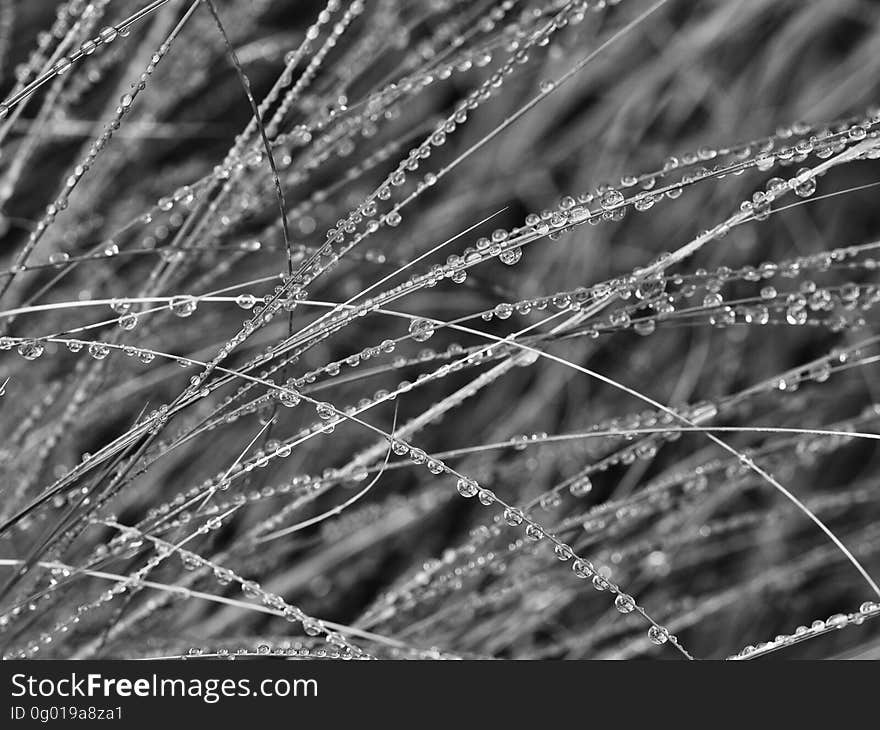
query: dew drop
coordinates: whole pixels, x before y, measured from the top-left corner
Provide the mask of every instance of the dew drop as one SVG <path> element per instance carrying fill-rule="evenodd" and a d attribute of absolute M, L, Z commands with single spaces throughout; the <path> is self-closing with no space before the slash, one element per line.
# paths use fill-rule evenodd
<path fill-rule="evenodd" d="M 506 523 L 511 526 L 517 526 L 521 524 L 523 520 L 523 515 L 522 511 L 516 508 L 509 508 L 504 510 L 503 517 Z"/>
<path fill-rule="evenodd" d="M 409 333 L 413 340 L 420 342 L 426 341 L 432 337 L 435 331 L 433 322 L 428 320 L 419 318 L 411 321 L 409 327 Z"/>
<path fill-rule="evenodd" d="M 554 548 L 554 553 L 558 560 L 562 561 L 566 561 L 572 559 L 572 551 L 570 547 L 565 544 L 557 544 Z"/>
<path fill-rule="evenodd" d="M 100 40 L 104 43 L 109 43 L 113 41 L 118 37 L 118 31 L 115 27 L 107 26 L 100 31 L 99 36 Z"/>
<path fill-rule="evenodd" d="M 256 296 L 249 294 L 240 294 L 236 299 L 236 303 L 241 309 L 248 310 L 252 309 L 256 303 Z"/>
<path fill-rule="evenodd" d="M 174 296 L 170 301 L 169 307 L 174 315 L 183 318 L 191 316 L 196 310 L 198 302 L 194 297 L 186 295 Z"/>
<path fill-rule="evenodd" d="M 321 402 L 316 405 L 316 413 L 320 419 L 326 421 L 332 419 L 335 415 L 335 410 L 331 404 L 326 402 Z"/>
<path fill-rule="evenodd" d="M 669 631 L 664 627 L 653 625 L 648 630 L 648 637 L 650 641 L 656 645 L 663 645 L 669 640 Z"/>
<path fill-rule="evenodd" d="M 614 209 L 622 204 L 625 199 L 622 193 L 613 188 L 606 191 L 600 198 L 600 204 L 603 209 L 608 210 Z"/>
<path fill-rule="evenodd" d="M 514 265 L 522 259 L 522 251 L 521 247 L 507 248 L 498 255 L 499 260 L 503 263 L 510 266 Z"/>
<path fill-rule="evenodd" d="M 43 353 L 45 348 L 42 342 L 35 340 L 27 340 L 19 344 L 17 350 L 20 356 L 27 360 L 37 360 Z"/>
<path fill-rule="evenodd" d="M 65 73 L 73 65 L 70 59 L 66 57 L 62 57 L 54 64 L 53 69 L 56 74 L 61 75 Z"/>
<path fill-rule="evenodd" d="M 110 354 L 110 348 L 103 344 L 98 342 L 92 342 L 87 349 L 90 356 L 97 360 L 103 360 Z"/>

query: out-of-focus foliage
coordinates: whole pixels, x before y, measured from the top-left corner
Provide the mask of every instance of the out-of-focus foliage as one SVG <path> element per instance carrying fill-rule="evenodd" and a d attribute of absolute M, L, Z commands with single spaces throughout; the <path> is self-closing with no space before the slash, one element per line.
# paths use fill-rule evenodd
<path fill-rule="evenodd" d="M 304 657 L 501 658 L 876 657 L 880 562 L 876 303 L 880 167 L 880 8 L 869 0 L 620 0 L 366 0 L 290 3 L 279 0 L 69 0 L 65 3 L 0 0 L 0 434 L 0 640 L 6 657 L 127 657 L 279 653 Z"/>

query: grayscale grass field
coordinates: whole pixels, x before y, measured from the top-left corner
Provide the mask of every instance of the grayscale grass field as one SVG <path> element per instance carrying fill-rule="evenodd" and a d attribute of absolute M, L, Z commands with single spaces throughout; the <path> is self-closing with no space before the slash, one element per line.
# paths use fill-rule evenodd
<path fill-rule="evenodd" d="M 880 658 L 880 402 L 878 317 L 880 244 L 880 5 L 868 0 L 331 0 L 0 0 L 0 531 L 0 654 L 7 658 L 246 657 L 268 653 L 303 658 Z"/>

